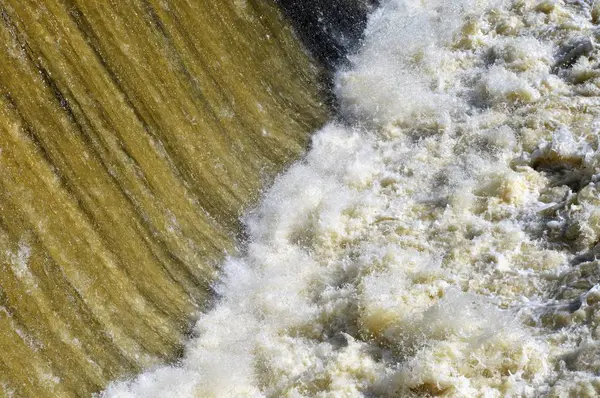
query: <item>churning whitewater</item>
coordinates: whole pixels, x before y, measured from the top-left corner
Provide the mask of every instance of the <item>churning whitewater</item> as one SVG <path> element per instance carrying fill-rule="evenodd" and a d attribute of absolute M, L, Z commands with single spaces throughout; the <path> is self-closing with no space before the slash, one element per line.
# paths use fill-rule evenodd
<path fill-rule="evenodd" d="M 590 0 L 443 1 L 387 0 L 371 15 L 361 50 L 351 58 L 351 67 L 336 74 L 337 92 L 345 122 L 331 123 L 315 134 L 309 154 L 277 179 L 258 208 L 245 218 L 250 238 L 244 256 L 226 261 L 217 290 L 219 296 L 212 309 L 200 316 L 181 363 L 147 372 L 130 381 L 112 384 L 104 394 L 108 397 L 370 397 L 444 396 L 459 397 L 541 396 L 577 397 L 600 395 L 600 284 L 600 169 L 600 64 L 596 42 L 600 37 L 600 6 Z"/>

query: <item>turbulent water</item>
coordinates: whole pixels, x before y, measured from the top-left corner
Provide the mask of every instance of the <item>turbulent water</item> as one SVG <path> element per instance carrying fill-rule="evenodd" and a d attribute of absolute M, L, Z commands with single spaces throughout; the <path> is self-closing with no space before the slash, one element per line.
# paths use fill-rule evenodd
<path fill-rule="evenodd" d="M 345 122 L 333 122 L 315 134 L 308 154 L 279 178 L 245 220 L 249 235 L 245 256 L 224 263 L 213 309 L 199 315 L 194 338 L 188 342 L 184 358 L 176 365 L 151 370 L 130 381 L 112 384 L 104 394 L 109 397 L 226 397 L 481 396 L 596 396 L 600 391 L 600 263 L 595 259 L 600 250 L 600 157 L 598 135 L 600 128 L 600 73 L 597 48 L 599 8 L 590 1 L 437 1 L 387 0 L 371 15 L 361 50 L 351 58 L 351 67 L 336 74 L 337 92 Z"/>

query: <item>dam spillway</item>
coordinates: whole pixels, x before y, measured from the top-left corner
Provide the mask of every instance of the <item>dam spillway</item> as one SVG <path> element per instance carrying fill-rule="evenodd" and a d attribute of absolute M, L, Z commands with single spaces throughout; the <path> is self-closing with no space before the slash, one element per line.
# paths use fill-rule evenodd
<path fill-rule="evenodd" d="M 255 201 L 261 187 L 304 150 L 309 134 L 329 117 L 319 82 L 322 71 L 297 41 L 279 9 L 269 1 L 156 1 L 142 0 L 94 2 L 73 0 L 25 1 L 0 1 L 2 49 L 0 53 L 0 233 L 2 268 L 0 275 L 0 390 L 2 395 L 27 397 L 84 396 L 102 389 L 107 382 L 177 357 L 190 324 L 190 316 L 204 305 L 216 267 L 226 253 L 235 253 L 235 240 L 240 234 L 239 216 Z"/>

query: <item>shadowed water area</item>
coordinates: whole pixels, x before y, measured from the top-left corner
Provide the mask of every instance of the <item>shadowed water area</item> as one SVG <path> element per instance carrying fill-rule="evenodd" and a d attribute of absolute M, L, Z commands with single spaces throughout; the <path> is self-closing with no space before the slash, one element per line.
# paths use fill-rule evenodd
<path fill-rule="evenodd" d="M 235 241 L 240 232 L 239 217 L 247 206 L 254 203 L 261 187 L 304 150 L 309 133 L 328 119 L 329 111 L 319 87 L 322 71 L 298 42 L 277 6 L 266 0 L 224 1 L 181 0 L 167 1 L 1 0 L 0 9 L 0 268 L 0 395 L 25 397 L 84 396 L 103 388 L 107 382 L 177 357 L 195 311 L 200 310 L 211 291 L 209 286 L 225 253 L 235 252 Z"/>

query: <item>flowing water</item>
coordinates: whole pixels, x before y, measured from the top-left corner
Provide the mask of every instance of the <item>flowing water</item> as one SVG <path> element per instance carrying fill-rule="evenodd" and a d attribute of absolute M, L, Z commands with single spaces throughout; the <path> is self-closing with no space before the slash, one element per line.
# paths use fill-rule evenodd
<path fill-rule="evenodd" d="M 191 324 L 190 315 L 204 307 L 216 269 L 226 253 L 233 253 L 244 208 L 255 202 L 261 186 L 304 150 L 310 134 L 330 116 L 319 91 L 319 70 L 301 46 L 274 2 L 263 0 L 214 1 L 204 0 L 0 0 L 0 397 L 83 397 L 103 389 L 107 382 L 177 358 Z"/>
<path fill-rule="evenodd" d="M 596 42 L 600 37 L 600 6 L 593 1 L 529 0 L 501 1 L 472 0 L 448 1 L 386 0 L 370 17 L 362 47 L 336 76 L 336 90 L 344 121 L 332 122 L 314 134 L 310 152 L 275 181 L 258 206 L 244 217 L 249 237 L 244 253 L 224 262 L 212 309 L 202 312 L 180 363 L 147 371 L 132 380 L 113 383 L 104 394 L 108 397 L 275 397 L 434 396 L 479 397 L 524 396 L 584 397 L 600 394 L 600 253 L 600 158 L 598 134 L 600 129 L 600 63 Z"/>

